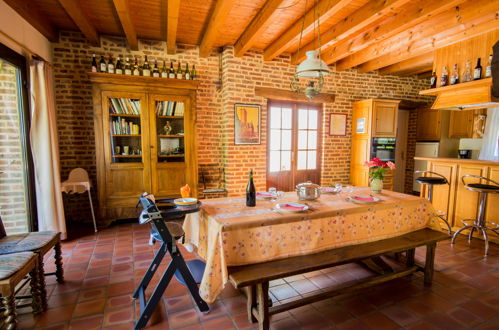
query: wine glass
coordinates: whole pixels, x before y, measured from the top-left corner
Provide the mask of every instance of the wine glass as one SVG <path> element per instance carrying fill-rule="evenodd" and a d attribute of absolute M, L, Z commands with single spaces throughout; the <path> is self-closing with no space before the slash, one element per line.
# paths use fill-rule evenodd
<path fill-rule="evenodd" d="M 271 200 L 274 201 L 277 199 L 277 189 L 275 187 L 271 187 L 269 188 L 269 192 L 271 195 Z"/>

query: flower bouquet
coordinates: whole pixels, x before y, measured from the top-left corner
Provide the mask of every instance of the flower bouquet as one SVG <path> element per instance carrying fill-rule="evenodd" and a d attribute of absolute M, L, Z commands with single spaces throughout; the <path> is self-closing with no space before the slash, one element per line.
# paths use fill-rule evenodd
<path fill-rule="evenodd" d="M 365 161 L 364 165 L 369 168 L 369 174 L 370 186 L 373 193 L 381 193 L 383 186 L 383 180 L 385 176 L 388 171 L 388 169 L 393 170 L 395 169 L 395 165 L 392 161 L 384 162 L 378 158 L 374 158 L 370 161 Z"/>

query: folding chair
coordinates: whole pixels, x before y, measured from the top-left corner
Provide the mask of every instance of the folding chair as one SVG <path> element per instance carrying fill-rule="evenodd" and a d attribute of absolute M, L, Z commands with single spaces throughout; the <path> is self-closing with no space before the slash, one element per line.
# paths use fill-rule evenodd
<path fill-rule="evenodd" d="M 199 289 L 179 249 L 176 244 L 177 235 L 171 233 L 165 221 L 176 218 L 184 214 L 191 213 L 199 211 L 200 203 L 193 206 L 186 206 L 174 208 L 161 212 L 156 205 L 151 199 L 144 197 L 140 197 L 140 203 L 144 209 L 139 218 L 139 224 L 151 223 L 152 231 L 154 238 L 161 242 L 161 246 L 135 292 L 133 296 L 134 299 L 140 298 L 140 316 L 135 325 L 135 330 L 140 329 L 145 327 L 174 274 L 178 271 L 181 275 L 200 311 L 205 313 L 209 313 L 209 307 L 205 301 L 199 296 Z M 157 285 L 147 301 L 145 294 L 146 289 L 164 257 L 168 251 L 172 259 Z"/>

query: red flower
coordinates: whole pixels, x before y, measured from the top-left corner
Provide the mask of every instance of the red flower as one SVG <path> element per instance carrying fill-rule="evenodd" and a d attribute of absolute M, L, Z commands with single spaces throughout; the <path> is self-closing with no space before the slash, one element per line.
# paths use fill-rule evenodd
<path fill-rule="evenodd" d="M 382 163 L 380 159 L 378 158 L 373 158 L 372 161 L 373 162 L 377 165 L 375 166 L 382 166 Z"/>

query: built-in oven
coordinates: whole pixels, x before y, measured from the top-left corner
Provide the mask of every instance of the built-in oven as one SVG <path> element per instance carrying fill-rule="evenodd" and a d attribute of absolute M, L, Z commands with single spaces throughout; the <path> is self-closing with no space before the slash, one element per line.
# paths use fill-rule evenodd
<path fill-rule="evenodd" d="M 395 156 L 396 138 L 373 138 L 371 146 L 371 159 L 378 158 L 383 161 L 390 161 L 395 162 Z"/>

